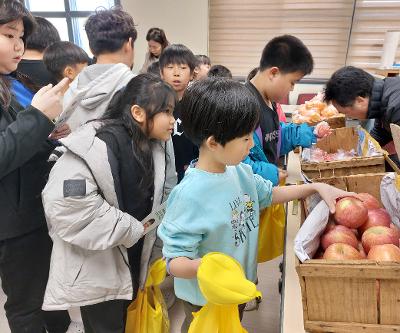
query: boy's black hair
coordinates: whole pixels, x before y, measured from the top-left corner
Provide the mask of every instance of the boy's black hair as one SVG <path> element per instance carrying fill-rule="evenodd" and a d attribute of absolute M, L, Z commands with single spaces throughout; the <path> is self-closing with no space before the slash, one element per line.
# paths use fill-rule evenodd
<path fill-rule="evenodd" d="M 94 14 L 89 17 L 85 25 L 85 29 L 87 34 L 90 48 L 93 54 L 97 56 L 104 53 L 115 52 L 121 49 L 124 43 L 126 43 L 132 37 L 132 47 L 137 37 L 137 33 L 133 19 L 129 14 L 118 7 L 111 9 L 103 9 L 99 10 Z"/>
<path fill-rule="evenodd" d="M 197 60 L 193 53 L 190 49 L 185 46 L 181 44 L 173 44 L 166 47 L 161 54 L 159 60 L 161 70 L 167 66 L 171 64 L 177 64 L 179 65 L 184 64 L 189 66 L 192 73 L 197 65 Z"/>
<path fill-rule="evenodd" d="M 36 28 L 33 33 L 28 36 L 26 40 L 26 49 L 34 50 L 42 52 L 50 45 L 55 42 L 57 42 L 61 40 L 58 32 L 55 26 L 51 22 L 46 19 L 42 17 L 35 17 L 36 24 Z"/>
<path fill-rule="evenodd" d="M 71 42 L 65 41 L 59 41 L 61 42 L 56 42 L 46 48 L 43 58 L 44 63 L 47 69 L 54 77 L 57 82 L 62 80 L 63 76 L 63 72 L 66 67 L 85 63 L 90 63 L 90 59 L 86 52 L 83 49 Z"/>
<path fill-rule="evenodd" d="M 351 66 L 346 66 L 336 71 L 327 82 L 325 90 L 325 101 L 329 102 L 334 101 L 342 107 L 352 106 L 358 96 L 363 97 L 369 97 L 372 91 L 374 80 L 373 76 L 361 69 Z"/>
<path fill-rule="evenodd" d="M 158 76 L 159 77 L 161 76 L 160 71 L 160 65 L 159 61 L 154 61 L 156 62 L 151 63 L 148 68 L 147 71 L 147 72 Z"/>
<path fill-rule="evenodd" d="M 311 53 L 301 40 L 294 36 L 288 35 L 284 35 L 282 36 L 276 37 L 269 41 L 263 50 L 259 67 L 261 71 L 273 67 L 278 67 L 280 71 L 284 74 L 300 72 L 306 75 L 311 73 L 313 69 L 313 59 Z"/>
<path fill-rule="evenodd" d="M 169 45 L 169 43 L 165 34 L 164 30 L 163 30 L 159 28 L 152 28 L 147 32 L 146 39 L 148 41 L 152 40 L 160 44 L 161 44 L 163 50 L 164 49 Z"/>
<path fill-rule="evenodd" d="M 259 105 L 256 98 L 249 89 L 242 84 L 236 81 L 217 78 L 208 78 L 198 81 L 189 86 L 178 106 L 183 110 L 181 118 L 184 132 L 193 143 L 199 146 L 209 137 L 213 136 L 217 142 L 224 146 L 228 142 L 236 138 L 240 138 L 253 132 L 259 119 Z"/>
<path fill-rule="evenodd" d="M 207 75 L 209 77 L 216 77 L 227 78 L 232 79 L 232 74 L 230 70 L 226 67 L 222 65 L 213 65 L 210 69 Z"/>
<path fill-rule="evenodd" d="M 196 57 L 198 61 L 198 65 L 201 65 L 202 64 L 211 66 L 211 61 L 209 57 L 205 55 L 196 55 Z"/>

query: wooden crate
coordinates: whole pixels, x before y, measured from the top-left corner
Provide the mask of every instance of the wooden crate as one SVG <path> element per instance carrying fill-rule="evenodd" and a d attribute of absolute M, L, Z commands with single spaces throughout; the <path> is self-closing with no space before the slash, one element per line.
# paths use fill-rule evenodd
<path fill-rule="evenodd" d="M 300 282 L 302 295 L 304 328 L 309 332 L 354 333 L 400 332 L 400 264 L 394 263 L 379 263 L 369 260 L 347 261 L 332 261 L 320 259 L 313 259 L 301 264 L 297 259 L 296 268 Z M 333 179 L 319 180 L 350 191 L 371 193 L 380 199 L 380 183 L 384 174 L 369 174 L 344 177 Z M 379 281 L 380 287 L 379 300 L 376 289 L 376 281 Z M 303 201 L 302 222 L 304 221 L 306 214 L 305 206 Z"/>
<path fill-rule="evenodd" d="M 307 178 L 312 179 L 330 177 L 352 175 L 370 173 L 378 173 L 385 172 L 385 156 L 370 157 L 355 157 L 349 160 L 322 162 L 309 162 L 301 161 L 301 169 Z M 358 139 L 357 129 L 352 127 L 346 128 L 347 127 L 335 129 L 331 135 L 317 142 L 316 147 L 321 149 L 329 153 L 335 153 L 339 149 L 343 149 L 347 151 L 354 149 L 357 151 Z"/>

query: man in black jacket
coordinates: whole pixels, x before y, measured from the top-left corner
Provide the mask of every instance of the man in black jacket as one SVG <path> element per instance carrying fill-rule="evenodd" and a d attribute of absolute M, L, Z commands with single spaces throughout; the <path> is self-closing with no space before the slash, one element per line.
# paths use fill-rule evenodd
<path fill-rule="evenodd" d="M 325 91 L 325 100 L 332 103 L 340 112 L 354 119 L 375 119 L 375 124 L 370 134 L 382 147 L 393 140 L 390 128 L 390 123 L 400 125 L 400 77 L 393 77 L 382 79 L 375 78 L 371 75 L 363 70 L 352 66 L 346 66 L 336 71 L 332 76 L 327 83 Z M 399 159 L 395 154 L 390 157 L 400 166 Z"/>

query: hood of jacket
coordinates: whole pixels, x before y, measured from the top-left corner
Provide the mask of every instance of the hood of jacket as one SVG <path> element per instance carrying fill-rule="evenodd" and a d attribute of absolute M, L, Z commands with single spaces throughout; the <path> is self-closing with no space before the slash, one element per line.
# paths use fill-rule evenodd
<path fill-rule="evenodd" d="M 119 63 L 117 64 L 96 64 L 86 67 L 71 84 L 67 97 L 69 104 L 77 102 L 84 108 L 89 110 L 94 109 L 117 91 L 121 85 L 121 82 L 124 82 L 124 86 L 133 76 L 133 74 L 125 64 Z"/>

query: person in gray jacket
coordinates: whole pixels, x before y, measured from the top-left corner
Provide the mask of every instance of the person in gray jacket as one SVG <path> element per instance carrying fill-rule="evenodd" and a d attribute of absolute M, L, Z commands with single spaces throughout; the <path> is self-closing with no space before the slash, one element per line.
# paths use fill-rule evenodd
<path fill-rule="evenodd" d="M 63 112 L 59 119 L 59 123 L 67 122 L 73 132 L 88 121 L 102 117 L 111 99 L 116 92 L 127 84 L 134 76 L 132 69 L 134 61 L 134 43 L 137 37 L 137 33 L 133 19 L 128 13 L 118 8 L 107 10 L 99 10 L 88 18 L 85 27 L 91 51 L 96 58 L 96 63 L 83 69 L 70 86 L 64 97 L 63 106 Z"/>
<path fill-rule="evenodd" d="M 153 250 L 156 237 L 155 229 L 146 233 L 141 221 L 152 211 L 165 201 L 171 189 L 177 183 L 173 157 L 169 155 L 166 145 L 171 144 L 170 138 L 175 120 L 173 115 L 176 99 L 174 90 L 159 78 L 151 74 L 141 74 L 132 79 L 125 88 L 116 93 L 102 119 L 90 122 L 60 141 L 67 150 L 60 158 L 51 171 L 48 182 L 42 193 L 44 208 L 53 247 L 49 277 L 43 304 L 44 310 L 61 310 L 80 305 L 85 332 L 108 333 L 124 333 L 125 327 L 126 310 L 130 302 L 136 295 L 138 289 L 144 286 L 149 264 L 157 256 Z"/>

